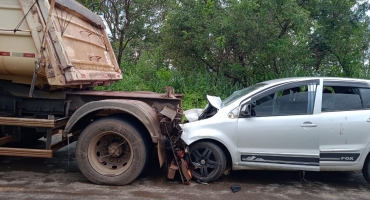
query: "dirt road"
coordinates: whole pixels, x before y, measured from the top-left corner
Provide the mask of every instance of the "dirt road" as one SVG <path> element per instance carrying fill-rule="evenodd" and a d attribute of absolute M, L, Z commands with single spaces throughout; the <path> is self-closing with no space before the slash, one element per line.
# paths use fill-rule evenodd
<path fill-rule="evenodd" d="M 229 200 L 234 199 L 321 199 L 329 200 L 333 199 L 370 199 L 370 185 L 365 181 L 360 172 L 306 172 L 306 183 L 299 180 L 298 172 L 264 171 L 244 171 L 234 172 L 230 175 L 222 177 L 219 181 L 205 185 L 193 181 L 190 185 L 183 185 L 177 180 L 167 180 L 166 175 L 166 169 L 158 169 L 158 164 L 154 159 L 149 165 L 143 175 L 131 184 L 124 186 L 105 186 L 92 184 L 81 174 L 77 166 L 74 154 L 75 145 L 71 144 L 69 148 L 65 147 L 56 153 L 52 159 L 10 157 L 0 157 L 0 199 L 106 199 L 225 199 Z M 232 193 L 230 186 L 242 186 L 240 192 Z"/>

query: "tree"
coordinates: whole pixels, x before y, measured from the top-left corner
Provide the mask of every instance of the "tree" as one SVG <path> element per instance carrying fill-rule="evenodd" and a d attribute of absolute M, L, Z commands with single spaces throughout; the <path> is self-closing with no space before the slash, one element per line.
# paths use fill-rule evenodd
<path fill-rule="evenodd" d="M 325 1 L 318 1 L 314 4 L 308 5 L 306 7 L 311 13 L 311 18 L 317 25 L 310 33 L 311 40 L 310 45 L 312 51 L 312 55 L 315 61 L 314 67 L 318 72 L 329 71 L 334 67 L 339 66 L 342 75 L 349 77 L 359 77 L 362 68 L 364 67 L 365 53 L 369 48 L 370 37 L 369 26 L 369 18 L 366 13 L 369 9 L 369 5 L 367 1 L 362 2 L 353 0 L 327 0 Z"/>
<path fill-rule="evenodd" d="M 184 71 L 190 71 L 197 67 L 204 67 L 216 77 L 225 76 L 229 78 L 233 84 L 240 83 L 246 86 L 263 80 L 289 76 L 326 75 L 332 73 L 331 68 L 339 66 L 338 75 L 355 76 L 364 63 L 365 52 L 368 48 L 369 29 L 367 11 L 369 10 L 367 2 L 357 2 L 353 0 L 281 0 L 271 1 L 251 0 L 247 1 L 233 0 L 214 0 L 192 1 L 179 0 L 177 4 L 169 15 L 162 32 L 167 55 L 175 67 Z"/>
<path fill-rule="evenodd" d="M 183 2 L 178 5 L 178 9 L 170 15 L 164 30 L 167 40 L 166 42 L 170 56 L 172 56 L 175 63 L 180 62 L 176 65 L 187 66 L 183 61 L 193 60 L 199 66 L 205 66 L 216 76 L 225 76 L 230 78 L 234 84 L 240 83 L 246 86 L 257 81 L 278 77 L 282 74 L 283 67 L 291 65 L 295 67 L 299 64 L 296 52 L 304 52 L 302 47 L 308 38 L 301 37 L 309 25 L 308 16 L 308 12 L 300 7 L 295 1 L 262 1 L 258 0 L 244 1 L 215 1 L 209 0 L 207 1 Z M 176 46 L 170 46 L 177 41 L 184 41 Z"/>
<path fill-rule="evenodd" d="M 111 42 L 115 51 L 118 63 L 121 64 L 124 55 L 124 51 L 131 52 L 131 58 L 140 55 L 140 48 L 146 39 L 150 38 L 150 35 L 157 32 L 158 27 L 160 27 L 165 13 L 165 6 L 168 1 L 164 0 L 104 0 L 100 1 L 96 0 L 78 0 L 84 5 L 101 15 L 105 21 L 109 31 Z M 130 50 L 127 50 L 129 46 Z"/>

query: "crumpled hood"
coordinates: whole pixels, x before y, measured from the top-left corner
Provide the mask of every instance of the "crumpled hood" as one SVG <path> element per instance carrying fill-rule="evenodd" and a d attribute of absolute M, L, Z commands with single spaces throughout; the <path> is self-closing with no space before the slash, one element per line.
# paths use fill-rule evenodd
<path fill-rule="evenodd" d="M 183 112 L 189 122 L 197 121 L 199 117 L 202 113 L 204 109 L 189 109 L 191 110 L 187 110 Z"/>
<path fill-rule="evenodd" d="M 207 99 L 209 103 L 213 106 L 218 109 L 222 109 L 221 108 L 222 101 L 220 97 L 213 96 L 207 95 Z"/>
<path fill-rule="evenodd" d="M 199 116 L 203 113 L 204 109 L 199 109 L 199 108 L 197 109 L 191 109 L 184 111 L 184 114 L 190 123 L 191 122 L 198 121 Z M 207 99 L 209 103 L 210 104 L 217 109 L 220 109 L 222 101 L 220 97 L 213 96 L 207 95 Z"/>

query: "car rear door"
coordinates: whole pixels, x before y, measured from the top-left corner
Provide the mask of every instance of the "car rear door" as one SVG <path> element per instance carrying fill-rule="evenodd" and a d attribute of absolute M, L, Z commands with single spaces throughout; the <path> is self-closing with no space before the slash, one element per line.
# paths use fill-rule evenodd
<path fill-rule="evenodd" d="M 263 92 L 253 97 L 246 103 L 251 105 L 251 116 L 239 118 L 237 128 L 239 165 L 242 167 L 254 167 L 268 169 L 314 170 L 319 170 L 319 134 L 318 127 L 320 124 L 320 116 L 314 108 L 314 104 L 316 96 L 316 89 L 320 82 L 319 78 L 310 80 L 298 81 L 278 86 L 272 89 Z"/>
<path fill-rule="evenodd" d="M 324 80 L 323 86 L 322 103 L 322 109 L 321 120 L 322 124 L 319 129 L 320 131 L 320 166 L 322 169 L 329 170 L 333 168 L 329 166 L 347 166 L 354 165 L 359 162 L 361 154 L 362 154 L 369 143 L 370 139 L 370 89 L 367 83 L 343 81 L 337 80 Z"/>

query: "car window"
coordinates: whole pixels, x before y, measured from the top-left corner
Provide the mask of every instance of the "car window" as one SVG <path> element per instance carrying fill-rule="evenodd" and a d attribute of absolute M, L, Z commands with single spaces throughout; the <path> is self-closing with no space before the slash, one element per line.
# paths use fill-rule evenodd
<path fill-rule="evenodd" d="M 252 108 L 251 112 L 252 116 L 259 117 L 274 116 L 289 115 L 293 115 L 312 114 L 313 108 L 314 92 L 308 92 L 308 85 L 304 85 L 300 87 L 295 87 L 284 89 L 274 93 L 271 93 L 256 100 L 252 101 Z"/>
<path fill-rule="evenodd" d="M 324 85 L 322 97 L 322 112 L 344 111 L 346 111 L 362 109 L 361 97 L 360 96 L 359 88 L 354 87 L 336 86 Z"/>
<path fill-rule="evenodd" d="M 253 85 L 249 87 L 236 91 L 231 95 L 222 101 L 221 107 L 224 107 L 229 105 L 237 100 L 242 97 L 262 87 L 268 85 L 264 83 L 260 83 Z"/>
<path fill-rule="evenodd" d="M 368 88 L 361 88 L 360 90 L 364 106 L 364 108 L 369 109 L 370 109 L 370 89 Z"/>

